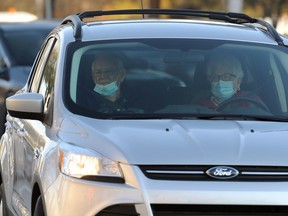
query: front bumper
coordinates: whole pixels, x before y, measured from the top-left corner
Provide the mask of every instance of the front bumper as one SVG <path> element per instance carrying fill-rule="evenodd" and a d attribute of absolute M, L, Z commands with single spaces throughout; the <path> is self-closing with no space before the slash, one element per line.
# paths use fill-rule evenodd
<path fill-rule="evenodd" d="M 130 215 L 154 216 L 159 215 L 198 215 L 208 216 L 216 212 L 222 215 L 251 215 L 255 214 L 262 215 L 283 215 L 288 214 L 288 182 L 284 181 L 274 182 L 265 182 L 247 181 L 243 182 L 235 181 L 191 181 L 155 180 L 147 178 L 137 166 L 121 165 L 125 178 L 125 184 L 97 182 L 71 178 L 61 174 L 46 192 L 44 196 L 44 200 L 47 216 L 68 215 L 90 215 L 95 215 L 99 216 L 104 215 L 120 215 L 121 211 L 129 211 Z M 114 214 L 106 214 L 110 211 L 120 211 Z"/>

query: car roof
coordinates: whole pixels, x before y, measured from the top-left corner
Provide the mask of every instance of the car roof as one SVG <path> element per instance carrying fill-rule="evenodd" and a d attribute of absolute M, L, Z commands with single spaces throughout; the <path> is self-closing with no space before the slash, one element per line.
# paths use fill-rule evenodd
<path fill-rule="evenodd" d="M 253 18 L 241 13 L 228 13 L 222 12 L 200 11 L 185 9 L 148 9 L 136 10 L 130 10 L 95 11 L 89 11 L 69 16 L 62 21 L 63 25 L 71 23 L 73 27 L 74 36 L 76 40 L 91 40 L 141 38 L 158 38 L 168 38 L 186 38 L 217 39 L 255 42 L 262 43 L 284 45 L 285 39 L 277 32 L 273 26 L 263 20 Z M 143 19 L 125 20 L 105 20 L 85 22 L 85 19 L 98 18 L 107 15 L 122 15 L 124 14 L 143 15 Z M 161 19 L 146 19 L 143 14 L 156 15 L 170 15 L 178 18 Z"/>
<path fill-rule="evenodd" d="M 246 41 L 273 44 L 277 44 L 274 38 L 269 34 L 261 29 L 257 28 L 253 25 L 245 24 L 244 25 L 210 21 L 211 22 L 203 21 L 177 20 L 170 20 L 140 20 L 95 22 L 88 24 L 82 27 L 82 41 L 88 40 L 109 39 L 157 38 L 183 38 L 206 39 L 231 40 L 240 41 Z"/>

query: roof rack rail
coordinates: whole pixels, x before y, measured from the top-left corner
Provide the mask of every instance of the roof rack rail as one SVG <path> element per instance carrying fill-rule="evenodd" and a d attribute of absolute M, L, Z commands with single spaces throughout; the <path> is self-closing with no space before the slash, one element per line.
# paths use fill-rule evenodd
<path fill-rule="evenodd" d="M 175 15 L 180 16 L 201 17 L 211 19 L 224 21 L 232 23 L 257 23 L 265 27 L 270 34 L 275 40 L 279 45 L 284 45 L 283 41 L 279 34 L 272 25 L 265 21 L 254 18 L 242 13 L 226 12 L 203 11 L 187 9 L 128 9 L 126 10 L 118 10 L 96 11 L 87 11 L 79 13 L 78 14 L 69 16 L 62 21 L 63 24 L 67 23 L 72 22 L 74 29 L 74 36 L 76 40 L 81 40 L 81 31 L 82 23 L 83 19 L 87 18 L 91 18 L 99 16 L 112 15 L 124 15 L 131 14 L 138 15 L 136 14 L 143 15 L 158 15 Z"/>
<path fill-rule="evenodd" d="M 140 15 L 147 14 L 166 15 L 170 15 L 187 16 L 202 17 L 212 19 L 221 20 L 233 23 L 250 22 L 255 22 L 256 19 L 252 18 L 245 14 L 237 13 L 214 12 L 210 11 L 203 11 L 187 9 L 129 9 L 125 10 L 118 10 L 96 11 L 88 11 L 77 14 L 82 21 L 85 18 L 92 18 L 97 16 L 112 15 L 138 14 Z"/>
<path fill-rule="evenodd" d="M 278 44 L 279 45 L 283 45 L 284 47 L 284 43 L 283 40 L 280 36 L 279 34 L 273 26 L 267 22 L 263 20 L 257 19 L 256 23 L 257 23 L 265 27 L 266 27 L 267 31 L 273 36 L 275 40 Z"/>
<path fill-rule="evenodd" d="M 61 24 L 72 23 L 74 30 L 74 38 L 77 40 L 75 41 L 80 40 L 81 40 L 82 36 L 82 23 L 78 15 L 71 15 L 67 17 L 61 22 Z"/>

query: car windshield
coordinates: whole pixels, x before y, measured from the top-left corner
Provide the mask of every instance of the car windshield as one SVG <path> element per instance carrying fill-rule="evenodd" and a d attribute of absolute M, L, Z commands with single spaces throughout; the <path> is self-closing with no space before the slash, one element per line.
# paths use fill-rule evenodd
<path fill-rule="evenodd" d="M 32 65 L 37 54 L 44 40 L 47 36 L 51 30 L 51 29 L 47 28 L 47 29 L 24 30 L 24 29 L 17 31 L 18 30 L 4 32 L 3 35 L 6 47 L 9 51 L 9 52 L 13 57 L 14 60 L 17 65 L 22 66 L 32 66 Z"/>
<path fill-rule="evenodd" d="M 281 46 L 264 44 L 214 40 L 178 39 L 160 39 L 153 39 L 122 40 L 82 43 L 71 43 L 68 49 L 67 64 L 65 77 L 64 98 L 66 106 L 73 112 L 80 115 L 98 118 L 116 118 L 120 119 L 155 118 L 247 118 L 286 120 L 288 116 L 288 57 L 287 48 Z"/>

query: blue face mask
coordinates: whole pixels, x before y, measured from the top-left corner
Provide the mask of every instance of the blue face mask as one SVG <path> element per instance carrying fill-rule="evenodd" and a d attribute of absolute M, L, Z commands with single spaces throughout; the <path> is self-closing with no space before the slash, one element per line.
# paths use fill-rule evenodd
<path fill-rule="evenodd" d="M 102 85 L 96 84 L 95 89 L 94 87 L 94 91 L 95 91 L 100 94 L 104 96 L 112 96 L 116 93 L 119 88 L 116 81 L 115 81 L 113 82 L 112 82 L 106 85 Z"/>
<path fill-rule="evenodd" d="M 219 100 L 222 102 L 223 101 L 230 98 L 234 95 L 236 91 L 234 89 L 234 82 L 232 81 L 224 81 L 220 80 L 219 82 L 212 82 L 211 87 L 211 91 L 214 96 Z"/>

